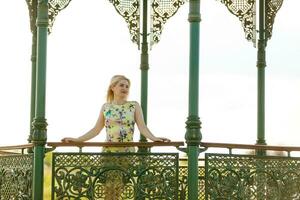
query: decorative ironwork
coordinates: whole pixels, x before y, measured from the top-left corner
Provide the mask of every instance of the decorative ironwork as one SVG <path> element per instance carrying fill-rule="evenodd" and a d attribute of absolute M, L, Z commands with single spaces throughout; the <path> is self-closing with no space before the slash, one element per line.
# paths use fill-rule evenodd
<path fill-rule="evenodd" d="M 67 7 L 71 1 L 72 0 L 49 0 L 48 5 L 49 5 L 49 9 L 48 12 L 49 18 L 48 33 L 50 34 L 52 30 L 53 25 L 56 17 L 60 11 Z M 30 17 L 30 24 L 32 34 L 34 32 L 36 28 L 37 10 L 37 0 L 26 0 L 28 6 Z"/>
<path fill-rule="evenodd" d="M 151 46 L 160 41 L 161 36 L 164 24 L 166 23 L 168 19 L 175 15 L 181 5 L 182 5 L 187 1 L 185 0 L 152 0 L 151 7 L 152 7 L 151 11 L 151 15 L 150 36 L 150 44 Z"/>
<path fill-rule="evenodd" d="M 136 43 L 136 44 L 140 45 L 140 5 L 139 0 L 109 0 L 113 5 L 118 13 L 124 18 L 128 26 L 131 37 L 132 42 Z"/>
<path fill-rule="evenodd" d="M 30 28 L 32 33 L 34 33 L 36 29 L 36 25 L 37 11 L 37 0 L 26 0 L 26 1 L 28 7 L 30 19 Z"/>
<path fill-rule="evenodd" d="M 2 200 L 13 199 L 17 199 L 28 200 L 32 199 L 32 183 L 33 161 L 33 155 L 4 155 L 6 156 L 1 155 L 0 158 L 0 199 Z"/>
<path fill-rule="evenodd" d="M 70 0 L 49 0 L 49 10 L 48 12 L 49 18 L 48 33 L 50 34 L 52 30 L 53 25 L 55 20 L 55 18 L 61 10 L 65 9 L 69 4 L 72 1 Z"/>
<path fill-rule="evenodd" d="M 171 200 L 178 199 L 178 154 L 138 153 L 95 153 L 91 154 L 87 153 L 53 153 L 53 160 L 52 165 L 53 169 L 52 182 L 52 199 L 92 199 L 94 200 L 107 198 L 118 199 L 167 199 Z"/>
<path fill-rule="evenodd" d="M 300 199 L 300 158 L 277 157 L 238 155 L 206 154 L 206 191 L 207 199 L 257 199 L 280 200 L 285 200 Z"/>
<path fill-rule="evenodd" d="M 242 26 L 244 30 L 246 39 L 250 41 L 251 39 L 254 44 L 256 43 L 256 9 L 255 0 L 220 0 L 221 4 L 222 2 L 232 14 L 238 17 L 242 24 Z"/>
<path fill-rule="evenodd" d="M 179 166 L 179 188 L 178 192 L 179 200 L 184 200 L 188 199 L 188 184 L 187 180 L 188 172 L 187 166 Z M 205 198 L 205 167 L 203 166 L 199 166 L 198 169 L 198 199 L 200 200 L 204 200 Z"/>
<path fill-rule="evenodd" d="M 272 35 L 272 31 L 275 18 L 276 15 L 278 11 L 281 7 L 283 3 L 283 0 L 268 0 L 266 4 L 266 39 L 270 39 Z"/>

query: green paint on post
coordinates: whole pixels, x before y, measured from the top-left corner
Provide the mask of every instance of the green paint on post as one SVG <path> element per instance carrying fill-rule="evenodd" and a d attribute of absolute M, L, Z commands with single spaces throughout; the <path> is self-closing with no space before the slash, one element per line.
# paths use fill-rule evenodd
<path fill-rule="evenodd" d="M 265 0 L 260 0 L 259 3 L 259 37 L 258 41 L 257 60 L 257 68 L 258 72 L 257 76 L 257 144 L 264 145 L 266 144 L 265 137 L 265 77 L 266 57 L 265 53 L 266 43 L 266 32 L 265 34 L 266 26 L 266 4 Z M 257 151 L 258 155 L 262 155 L 265 154 L 265 151 Z"/>
<path fill-rule="evenodd" d="M 148 4 L 147 0 L 143 0 L 143 20 L 142 35 L 141 54 L 141 62 L 140 66 L 141 72 L 141 105 L 143 112 L 145 123 L 147 123 L 147 112 L 148 94 L 148 75 L 149 63 L 148 46 L 147 37 L 148 33 L 147 29 L 148 11 L 147 13 L 148 8 Z M 140 135 L 140 142 L 147 142 L 147 139 L 142 135 Z M 139 151 L 145 151 L 144 147 L 143 149 L 139 148 Z"/>
<path fill-rule="evenodd" d="M 46 85 L 46 64 L 47 48 L 48 10 L 48 0 L 39 0 L 37 10 L 37 55 L 36 77 L 35 110 L 35 117 L 33 123 L 33 130 L 32 141 L 34 144 L 34 152 L 33 191 L 33 200 L 39 200 L 43 199 L 43 177 L 44 173 L 43 170 L 44 162 L 43 162 L 45 151 L 45 145 L 47 138 L 46 129 L 47 125 L 45 117 L 45 107 Z"/>
<path fill-rule="evenodd" d="M 36 91 L 36 55 L 37 37 L 37 33 L 35 30 L 32 34 L 32 50 L 31 61 L 32 65 L 31 82 L 31 96 L 30 113 L 30 133 L 28 138 L 28 142 L 30 143 L 32 142 L 33 126 L 32 124 L 34 119 L 35 113 L 35 105 L 36 95 L 35 97 Z"/>
<path fill-rule="evenodd" d="M 190 43 L 189 82 L 189 115 L 186 124 L 186 132 L 185 137 L 187 145 L 188 161 L 188 200 L 198 200 L 198 163 L 199 145 L 202 137 L 200 132 L 201 124 L 198 115 L 199 77 L 199 51 L 200 15 L 200 0 L 190 0 L 189 4 L 190 8 L 189 14 L 190 30 Z"/>

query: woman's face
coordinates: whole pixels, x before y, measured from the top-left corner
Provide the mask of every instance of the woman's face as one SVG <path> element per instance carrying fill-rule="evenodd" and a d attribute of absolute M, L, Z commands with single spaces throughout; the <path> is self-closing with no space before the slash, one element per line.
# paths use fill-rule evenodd
<path fill-rule="evenodd" d="M 129 93 L 129 82 L 126 80 L 120 80 L 116 85 L 112 87 L 112 92 L 113 90 L 114 96 L 122 97 L 120 98 L 126 99 Z"/>

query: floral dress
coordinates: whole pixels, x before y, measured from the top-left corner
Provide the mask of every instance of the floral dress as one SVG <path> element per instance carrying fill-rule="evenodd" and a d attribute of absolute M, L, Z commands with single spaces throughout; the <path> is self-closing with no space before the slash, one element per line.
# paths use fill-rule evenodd
<path fill-rule="evenodd" d="M 103 113 L 105 121 L 106 135 L 106 141 L 109 142 L 132 142 L 133 140 L 134 129 L 135 123 L 135 108 L 136 102 L 129 101 L 125 103 L 121 105 L 120 105 L 109 103 L 104 104 L 104 109 Z M 104 147 L 103 150 L 105 152 L 134 152 L 136 148 L 132 147 Z"/>

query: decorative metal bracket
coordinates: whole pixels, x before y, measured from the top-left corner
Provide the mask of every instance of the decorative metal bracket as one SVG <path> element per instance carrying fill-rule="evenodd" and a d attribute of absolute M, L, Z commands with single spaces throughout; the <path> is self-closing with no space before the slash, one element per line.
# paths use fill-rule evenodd
<path fill-rule="evenodd" d="M 188 148 L 186 147 L 176 147 L 176 149 L 187 154 L 188 152 Z M 209 148 L 205 147 L 199 147 L 198 150 L 198 155 L 203 152 L 204 152 Z"/>
<path fill-rule="evenodd" d="M 278 11 L 281 7 L 283 3 L 283 0 L 267 0 L 266 11 L 266 38 L 267 40 L 271 38 L 272 34 L 273 26 L 275 18 L 276 15 Z"/>
<path fill-rule="evenodd" d="M 242 24 L 245 34 L 246 39 L 253 42 L 255 47 L 256 43 L 256 0 L 220 0 L 220 2 L 224 4 L 231 13 L 238 17 Z M 266 40 L 270 39 L 272 35 L 272 31 L 275 17 L 278 11 L 281 7 L 283 3 L 283 0 L 266 0 L 266 26 L 265 24 L 266 30 Z"/>
<path fill-rule="evenodd" d="M 150 30 L 150 34 L 144 33 L 145 34 L 150 35 L 150 45 L 152 46 L 160 41 L 161 33 L 162 35 L 163 26 L 169 18 L 175 15 L 181 5 L 182 5 L 188 0 L 152 0 L 151 7 Z M 113 5 L 118 13 L 123 17 L 128 25 L 129 31 L 131 36 L 131 40 L 139 46 L 140 46 L 140 38 L 141 34 L 140 25 L 140 0 L 109 0 Z"/>
<path fill-rule="evenodd" d="M 232 14 L 238 17 L 242 24 L 245 34 L 245 36 L 248 41 L 252 41 L 255 46 L 256 42 L 256 6 L 255 1 L 257 0 L 220 0 L 221 4 L 222 2 Z"/>
<path fill-rule="evenodd" d="M 34 33 L 36 30 L 36 26 L 37 10 L 37 0 L 26 0 L 27 5 L 28 7 L 30 19 L 30 28 L 32 33 Z"/>
<path fill-rule="evenodd" d="M 71 1 L 72 0 L 49 0 L 49 20 L 48 33 L 50 34 L 52 30 L 53 25 L 55 20 L 56 15 L 57 16 L 59 12 L 67 7 Z"/>
<path fill-rule="evenodd" d="M 140 43 L 140 5 L 139 0 L 109 0 L 113 5 L 118 13 L 123 17 L 128 25 L 128 26 L 130 33 L 132 42 L 136 43 L 139 47 Z"/>
<path fill-rule="evenodd" d="M 151 7 L 151 15 L 150 36 L 150 46 L 152 46 L 160 41 L 161 36 L 164 24 L 166 23 L 168 19 L 175 15 L 180 7 L 181 6 L 187 1 L 185 0 L 152 0 Z"/>
<path fill-rule="evenodd" d="M 49 18 L 48 33 L 50 34 L 52 30 L 53 25 L 56 17 L 60 11 L 67 7 L 71 1 L 72 0 L 49 0 L 48 5 L 49 3 L 49 10 L 48 12 Z M 30 18 L 30 24 L 31 32 L 34 33 L 36 29 L 37 9 L 37 0 L 26 0 L 28 6 Z"/>

